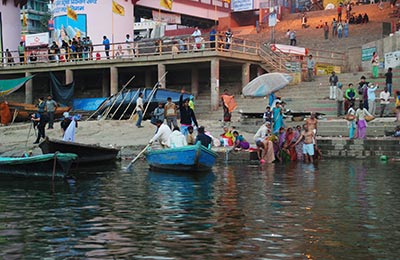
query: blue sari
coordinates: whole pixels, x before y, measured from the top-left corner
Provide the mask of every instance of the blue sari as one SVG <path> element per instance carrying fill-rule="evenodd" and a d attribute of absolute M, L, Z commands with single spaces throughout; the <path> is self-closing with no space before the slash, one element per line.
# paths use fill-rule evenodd
<path fill-rule="evenodd" d="M 283 122 L 283 118 L 282 113 L 281 114 L 282 109 L 277 107 L 274 107 L 272 111 L 273 111 L 273 122 L 274 120 L 273 129 L 273 133 L 276 134 L 279 132 L 280 127 L 284 126 Z"/>

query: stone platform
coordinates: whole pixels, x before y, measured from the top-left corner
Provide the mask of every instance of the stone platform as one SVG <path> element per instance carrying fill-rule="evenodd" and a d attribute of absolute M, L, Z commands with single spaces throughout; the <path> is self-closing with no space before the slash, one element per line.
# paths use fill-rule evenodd
<path fill-rule="evenodd" d="M 332 138 L 322 137 L 317 139 L 318 146 L 322 153 L 324 158 L 347 158 L 364 159 L 368 158 L 373 159 L 379 159 L 380 156 L 385 155 L 389 158 L 400 158 L 400 138 L 388 137 L 384 138 L 358 139 L 350 140 L 347 138 Z M 230 148 L 220 147 L 212 149 L 218 153 L 218 163 L 250 163 L 248 164 L 258 163 L 257 155 L 256 151 L 246 151 L 248 150 L 235 151 Z"/>

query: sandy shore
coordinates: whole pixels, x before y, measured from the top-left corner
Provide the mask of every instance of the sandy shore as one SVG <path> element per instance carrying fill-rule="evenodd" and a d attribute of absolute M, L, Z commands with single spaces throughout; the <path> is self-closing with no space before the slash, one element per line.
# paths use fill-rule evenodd
<path fill-rule="evenodd" d="M 75 137 L 77 142 L 89 144 L 98 144 L 102 146 L 121 147 L 121 157 L 129 157 L 135 154 L 147 144 L 156 131 L 156 127 L 148 121 L 143 122 L 143 128 L 137 128 L 134 121 L 120 120 L 122 121 L 110 120 L 105 121 L 79 121 Z M 29 130 L 31 125 L 28 123 L 16 123 L 10 126 L 4 126 L 0 127 L 0 156 L 19 156 L 24 153 L 31 150 L 35 154 L 41 154 L 41 150 L 38 146 L 33 144 L 36 138 L 35 133 L 33 129 Z M 217 137 L 223 132 L 221 122 L 217 121 L 212 121 L 200 120 L 199 124 L 205 127 L 213 136 Z M 54 129 L 46 130 L 46 135 L 51 138 L 60 139 L 62 135 L 59 122 L 54 123 Z M 253 134 L 241 132 L 239 128 L 238 131 L 251 143 Z"/>

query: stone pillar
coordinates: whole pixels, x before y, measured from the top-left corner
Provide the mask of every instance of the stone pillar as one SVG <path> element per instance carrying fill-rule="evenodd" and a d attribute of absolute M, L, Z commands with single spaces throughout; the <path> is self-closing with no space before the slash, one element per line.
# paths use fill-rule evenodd
<path fill-rule="evenodd" d="M 157 66 L 158 70 L 158 80 L 160 80 L 161 88 L 166 88 L 166 75 L 164 78 L 163 76 L 166 71 L 166 66 L 163 64 L 159 63 Z M 160 78 L 163 77 L 162 79 Z"/>
<path fill-rule="evenodd" d="M 197 67 L 192 67 L 191 76 L 191 92 L 194 97 L 197 97 L 199 92 L 199 71 Z"/>
<path fill-rule="evenodd" d="M 211 60 L 211 106 L 211 110 L 218 110 L 219 105 L 220 101 L 219 89 L 220 85 L 219 78 L 220 74 L 219 70 L 220 64 L 220 60 L 216 58 L 215 58 Z"/>
<path fill-rule="evenodd" d="M 249 83 L 250 79 L 250 65 L 252 64 L 248 63 L 244 63 L 242 66 L 242 89 L 240 89 L 240 93 L 244 86 L 245 86 Z"/>
<path fill-rule="evenodd" d="M 151 74 L 151 69 L 146 69 L 145 72 L 145 87 L 147 88 L 151 88 L 153 87 L 151 75 L 152 73 Z"/>
<path fill-rule="evenodd" d="M 65 72 L 65 84 L 67 84 L 72 83 L 74 79 L 74 75 L 72 70 L 70 69 L 66 69 Z"/>
<path fill-rule="evenodd" d="M 34 103 L 33 102 L 33 78 L 25 83 L 25 103 L 30 104 Z M 25 74 L 25 78 L 26 77 L 33 75 L 29 72 L 26 72 Z"/>
<path fill-rule="evenodd" d="M 105 97 L 109 97 L 110 95 L 109 78 L 109 74 L 107 70 L 105 69 L 103 70 L 102 79 L 102 96 Z"/>
<path fill-rule="evenodd" d="M 118 92 L 118 70 L 115 66 L 111 66 L 110 69 L 110 95 L 117 94 Z"/>

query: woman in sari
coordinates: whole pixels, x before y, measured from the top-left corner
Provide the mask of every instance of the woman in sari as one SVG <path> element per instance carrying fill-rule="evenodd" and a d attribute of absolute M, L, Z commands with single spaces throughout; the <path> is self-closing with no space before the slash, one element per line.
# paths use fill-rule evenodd
<path fill-rule="evenodd" d="M 377 53 L 378 52 L 373 52 L 373 55 L 371 59 L 372 69 L 372 74 L 373 78 L 377 78 L 379 73 L 379 57 Z"/>
<path fill-rule="evenodd" d="M 289 127 L 288 128 L 286 132 L 285 139 L 284 149 L 288 154 L 290 158 L 290 161 L 296 161 L 297 159 L 297 155 L 296 150 L 294 145 L 293 145 L 297 139 L 295 139 L 296 135 L 295 131 L 293 131 L 293 128 Z"/>
<path fill-rule="evenodd" d="M 232 112 L 236 109 L 237 105 L 234 99 L 234 96 L 228 94 L 228 90 L 226 88 L 221 96 L 221 101 L 223 108 L 223 121 L 226 122 L 231 122 L 231 120 Z"/>
<path fill-rule="evenodd" d="M 274 162 L 275 158 L 274 153 L 273 143 L 267 138 L 265 138 L 265 139 L 261 141 L 257 141 L 256 144 L 258 149 L 257 151 L 258 159 L 259 159 L 261 164 L 266 163 L 270 163 Z"/>
<path fill-rule="evenodd" d="M 279 129 L 285 125 L 283 123 L 282 108 L 280 103 L 276 103 L 276 105 L 273 109 L 273 120 L 274 124 L 273 125 L 273 132 L 274 134 L 278 134 L 279 133 Z"/>
<path fill-rule="evenodd" d="M 11 114 L 7 101 L 0 103 L 0 121 L 2 125 L 7 125 L 11 122 L 12 116 L 11 118 Z"/>

